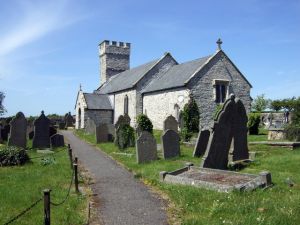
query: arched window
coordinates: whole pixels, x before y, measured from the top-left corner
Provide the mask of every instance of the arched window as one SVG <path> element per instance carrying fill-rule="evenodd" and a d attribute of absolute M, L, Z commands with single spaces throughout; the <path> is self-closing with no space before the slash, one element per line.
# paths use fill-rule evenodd
<path fill-rule="evenodd" d="M 180 108 L 177 103 L 174 105 L 175 115 L 175 117 L 178 122 L 179 120 L 179 112 Z"/>
<path fill-rule="evenodd" d="M 128 114 L 128 97 L 129 96 L 125 95 L 124 100 L 124 115 L 127 114 Z"/>
<path fill-rule="evenodd" d="M 78 114 L 78 129 L 81 129 L 81 110 L 79 107 Z"/>

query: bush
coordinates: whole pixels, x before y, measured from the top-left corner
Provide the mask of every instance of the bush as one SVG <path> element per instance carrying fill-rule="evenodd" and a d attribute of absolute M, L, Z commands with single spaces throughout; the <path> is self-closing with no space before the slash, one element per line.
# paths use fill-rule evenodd
<path fill-rule="evenodd" d="M 144 114 L 140 114 L 139 116 L 138 114 L 137 121 L 138 125 L 141 129 L 141 131 L 147 131 L 151 133 L 153 133 L 153 125 L 149 118 L 145 115 Z"/>
<path fill-rule="evenodd" d="M 200 119 L 198 106 L 197 105 L 194 99 L 191 97 L 189 101 L 184 107 L 182 114 L 184 123 L 184 128 L 186 128 L 188 132 L 192 132 L 190 133 L 196 132 L 194 133 L 199 132 L 199 119 Z"/>
<path fill-rule="evenodd" d="M 248 122 L 247 124 L 250 136 L 251 135 L 258 135 L 259 131 L 260 117 L 260 113 L 250 113 L 248 117 Z"/>
<path fill-rule="evenodd" d="M 188 131 L 188 129 L 184 127 L 184 128 L 181 129 L 180 134 L 181 140 L 188 142 L 191 138 L 193 134 L 193 133 Z"/>
<path fill-rule="evenodd" d="M 135 134 L 134 130 L 130 125 L 126 124 L 123 124 L 117 129 L 115 143 L 119 148 L 120 149 L 124 149 L 128 147 L 134 147 L 135 145 Z"/>
<path fill-rule="evenodd" d="M 213 119 L 216 120 L 217 118 L 218 113 L 220 112 L 223 106 L 223 104 L 218 104 L 215 109 Z"/>
<path fill-rule="evenodd" d="M 21 165 L 28 161 L 29 159 L 29 157 L 24 149 L 19 148 L 14 146 L 3 146 L 5 147 L 0 147 L 0 166 L 8 166 Z"/>
<path fill-rule="evenodd" d="M 300 126 L 294 125 L 290 124 L 292 125 L 287 126 L 285 129 L 285 134 L 287 139 L 291 141 L 300 141 Z"/>

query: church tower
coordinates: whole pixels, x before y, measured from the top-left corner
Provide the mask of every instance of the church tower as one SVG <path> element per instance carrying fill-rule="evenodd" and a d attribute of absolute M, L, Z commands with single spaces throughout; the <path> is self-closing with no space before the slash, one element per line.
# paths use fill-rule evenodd
<path fill-rule="evenodd" d="M 101 84 L 100 85 L 104 83 L 111 77 L 119 73 L 129 69 L 130 59 L 130 43 L 111 41 L 105 40 L 99 44 L 99 48 L 100 68 L 100 80 Z"/>

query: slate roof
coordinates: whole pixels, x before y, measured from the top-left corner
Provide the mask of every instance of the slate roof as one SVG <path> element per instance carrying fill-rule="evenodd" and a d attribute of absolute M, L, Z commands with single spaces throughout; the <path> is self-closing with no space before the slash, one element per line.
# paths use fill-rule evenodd
<path fill-rule="evenodd" d="M 204 65 L 211 56 L 208 56 L 201 58 L 184 63 L 176 65 L 175 65 L 168 70 L 166 71 L 162 74 L 157 76 L 157 79 L 155 79 L 142 91 L 143 93 L 161 90 L 179 87 L 185 86 L 185 82 L 200 68 Z"/>
<path fill-rule="evenodd" d="M 120 73 L 111 77 L 110 79 L 97 89 L 97 93 L 103 94 L 112 93 L 127 89 L 134 87 L 135 83 L 141 79 L 160 59 L 157 59 L 142 65 Z"/>
<path fill-rule="evenodd" d="M 113 110 L 111 103 L 109 99 L 108 95 L 103 94 L 85 93 L 83 93 L 87 106 L 88 109 L 95 110 Z"/>

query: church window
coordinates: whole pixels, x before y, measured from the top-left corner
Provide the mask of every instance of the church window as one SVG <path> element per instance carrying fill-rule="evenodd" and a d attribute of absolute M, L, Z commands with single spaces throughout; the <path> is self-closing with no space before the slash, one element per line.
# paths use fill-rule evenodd
<path fill-rule="evenodd" d="M 125 95 L 124 100 L 124 115 L 127 114 L 128 114 L 128 97 L 129 96 Z"/>
<path fill-rule="evenodd" d="M 228 96 L 228 89 L 229 81 L 225 80 L 213 80 L 214 94 L 214 99 L 216 103 L 224 103 L 226 99 Z"/>

